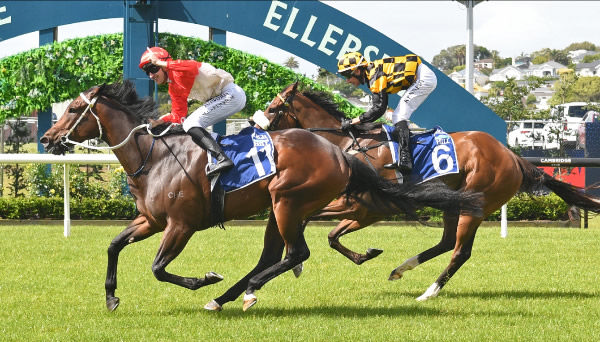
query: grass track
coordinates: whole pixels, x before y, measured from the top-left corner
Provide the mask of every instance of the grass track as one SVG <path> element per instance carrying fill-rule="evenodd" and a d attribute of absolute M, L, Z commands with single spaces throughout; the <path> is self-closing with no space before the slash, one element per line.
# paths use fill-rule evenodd
<path fill-rule="evenodd" d="M 384 248 L 385 253 L 359 267 L 329 248 L 326 239 L 328 228 L 309 227 L 305 233 L 312 253 L 299 280 L 289 272 L 273 280 L 257 293 L 259 302 L 246 313 L 241 311 L 241 298 L 226 305 L 220 314 L 201 309 L 206 302 L 222 293 L 255 265 L 262 247 L 263 228 L 228 226 L 226 231 L 213 229 L 197 233 L 180 256 L 167 270 L 177 274 L 197 277 L 212 269 L 226 277 L 222 282 L 193 292 L 170 284 L 158 282 L 151 273 L 151 264 L 159 243 L 160 235 L 127 247 L 120 255 L 117 296 L 121 297 L 121 306 L 113 313 L 106 312 L 104 301 L 104 281 L 106 269 L 106 250 L 110 241 L 124 226 L 78 226 L 74 224 L 71 238 L 62 237 L 62 226 L 0 226 L 3 248 L 0 252 L 0 341 L 7 341 L 395 341 L 600 341 L 600 256 L 598 252 L 600 228 L 582 229 L 549 228 L 545 229 L 510 227 L 508 239 L 499 238 L 499 229 L 480 228 L 472 256 L 436 299 L 423 303 L 414 301 L 437 277 L 449 260 L 448 253 L 407 273 L 397 282 L 387 282 L 389 272 L 407 258 L 438 243 L 442 229 L 422 227 L 375 227 L 342 238 L 349 247 L 363 251 L 368 247 Z"/>

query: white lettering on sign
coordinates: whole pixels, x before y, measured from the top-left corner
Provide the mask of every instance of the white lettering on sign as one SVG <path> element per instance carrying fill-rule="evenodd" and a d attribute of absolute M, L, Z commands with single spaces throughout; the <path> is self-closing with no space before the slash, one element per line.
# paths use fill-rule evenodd
<path fill-rule="evenodd" d="M 337 43 L 337 40 L 331 37 L 332 33 L 335 32 L 339 34 L 340 35 L 341 35 L 345 32 L 340 28 L 335 26 L 336 25 L 329 24 L 325 34 L 322 39 L 318 49 L 319 50 L 323 52 L 329 56 L 333 53 L 333 50 L 328 49 L 326 46 L 329 42 L 330 43 L 334 45 Z"/>
<path fill-rule="evenodd" d="M 317 41 L 321 41 L 316 49 L 328 56 L 332 56 L 337 49 L 337 54 L 336 59 L 340 59 L 345 53 L 355 51 L 360 51 L 363 45 L 360 37 L 348 32 L 346 33 L 344 29 L 329 23 L 324 34 L 320 39 L 311 35 L 319 17 L 311 14 L 307 22 L 297 21 L 300 10 L 295 7 L 288 8 L 288 4 L 277 0 L 273 0 L 265 18 L 263 26 L 269 29 L 282 34 L 292 39 L 297 40 L 314 49 Z M 363 49 L 363 55 L 369 60 L 379 59 L 377 55 L 381 52 L 377 46 L 369 45 Z M 281 22 L 287 12 L 289 16 L 285 23 Z M 382 59 L 390 56 L 384 53 Z"/>
<path fill-rule="evenodd" d="M 277 7 L 282 7 L 283 9 L 287 9 L 287 4 L 284 3 L 279 1 L 272 1 L 271 7 L 270 8 L 265 19 L 265 21 L 263 25 L 264 26 L 274 31 L 276 31 L 281 27 L 272 23 L 272 19 L 274 18 L 278 20 L 280 20 L 282 16 L 281 14 L 276 13 Z"/>
<path fill-rule="evenodd" d="M 10 24 L 11 22 L 11 16 L 9 16 L 5 18 L 0 18 L 0 25 Z M 0 13 L 2 13 L 6 12 L 6 6 L 2 6 L 1 8 L 0 6 Z"/>

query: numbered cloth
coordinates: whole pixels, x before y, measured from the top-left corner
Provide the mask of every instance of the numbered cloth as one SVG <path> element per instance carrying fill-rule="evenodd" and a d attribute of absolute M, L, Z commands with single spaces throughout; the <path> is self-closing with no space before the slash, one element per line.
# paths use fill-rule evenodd
<path fill-rule="evenodd" d="M 410 150 L 413 162 L 413 167 L 411 175 L 411 180 L 418 182 L 423 182 L 444 175 L 458 173 L 459 169 L 454 144 L 451 136 L 437 126 L 433 129 L 422 133 L 414 134 L 411 133 L 410 142 Z M 391 133 L 395 130 L 393 126 L 383 125 L 384 129 L 387 135 L 392 156 L 393 162 L 397 164 L 398 158 L 398 144 L 396 139 L 392 139 Z"/>
<path fill-rule="evenodd" d="M 243 188 L 255 182 L 270 176 L 275 173 L 276 169 L 273 154 L 273 144 L 271 138 L 265 131 L 252 127 L 248 127 L 240 131 L 238 135 L 223 136 L 219 136 L 213 133 L 213 136 L 221 145 L 225 154 L 232 160 L 235 166 L 231 169 L 221 174 L 219 178 L 219 182 L 225 191 L 228 192 Z M 208 152 L 208 158 L 214 163 L 216 163 L 216 159 Z"/>

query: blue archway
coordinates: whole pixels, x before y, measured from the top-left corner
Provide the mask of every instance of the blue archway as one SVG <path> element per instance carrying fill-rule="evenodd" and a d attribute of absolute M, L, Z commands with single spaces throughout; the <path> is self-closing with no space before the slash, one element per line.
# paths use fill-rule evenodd
<path fill-rule="evenodd" d="M 124 77 L 135 82 L 140 94 L 148 94 L 152 91 L 151 84 L 137 66 L 138 59 L 148 45 L 154 45 L 155 24 L 158 18 L 194 23 L 210 27 L 213 39 L 219 44 L 226 45 L 225 32 L 233 32 L 250 37 L 280 48 L 333 72 L 340 54 L 350 50 L 359 50 L 371 60 L 385 56 L 402 55 L 411 51 L 377 31 L 337 10 L 317 1 L 196 1 L 174 0 L 169 1 L 147 0 L 114 0 L 106 1 L 0 1 L 0 41 L 37 30 L 47 35 L 55 27 L 77 22 L 124 17 Z M 434 67 L 438 78 L 438 86 L 428 99 L 410 118 L 422 127 L 443 126 L 447 131 L 476 130 L 488 132 L 501 142 L 506 142 L 506 123 L 470 94 Z M 392 96 L 391 106 L 398 102 L 398 96 Z"/>

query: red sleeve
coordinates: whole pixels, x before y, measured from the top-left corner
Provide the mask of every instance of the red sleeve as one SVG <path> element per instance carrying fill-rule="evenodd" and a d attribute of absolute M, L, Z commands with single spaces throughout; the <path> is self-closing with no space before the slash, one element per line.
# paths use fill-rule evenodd
<path fill-rule="evenodd" d="M 176 60 L 167 62 L 167 71 L 170 82 L 168 90 L 172 105 L 171 114 L 164 117 L 163 120 L 171 122 L 180 123 L 182 122 L 182 118 L 186 117 L 188 113 L 187 100 L 199 68 L 202 63 L 191 60 Z"/>

